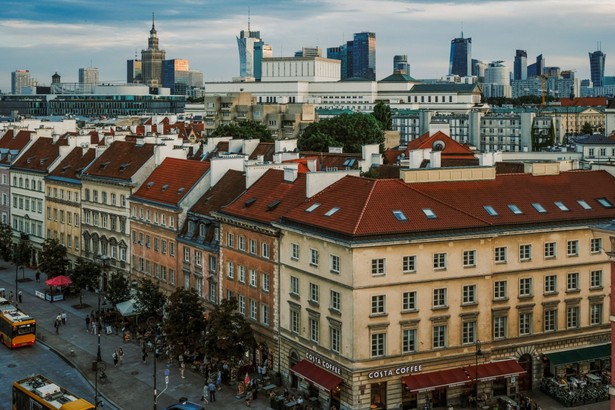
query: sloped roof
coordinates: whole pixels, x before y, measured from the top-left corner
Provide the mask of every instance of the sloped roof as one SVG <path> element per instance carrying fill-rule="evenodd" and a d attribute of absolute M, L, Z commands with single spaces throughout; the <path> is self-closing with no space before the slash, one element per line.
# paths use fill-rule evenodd
<path fill-rule="evenodd" d="M 573 139 L 575 144 L 584 145 L 611 145 L 615 144 L 615 140 L 613 138 L 607 137 L 601 134 L 592 134 L 588 135 L 580 136 L 575 136 Z"/>
<path fill-rule="evenodd" d="M 58 165 L 49 175 L 50 178 L 60 178 L 78 180 L 83 170 L 95 159 L 96 151 L 94 148 L 89 148 L 84 151 L 84 149 L 80 147 L 75 147 Z"/>
<path fill-rule="evenodd" d="M 475 156 L 472 150 L 456 141 L 440 131 L 438 131 L 431 136 L 428 132 L 416 139 L 408 143 L 406 151 L 406 155 L 410 150 L 423 149 L 432 149 L 435 142 L 440 141 L 445 145 L 442 151 L 442 157 L 449 156 L 474 158 Z"/>
<path fill-rule="evenodd" d="M 39 137 L 24 153 L 21 157 L 14 162 L 11 168 L 26 170 L 37 172 L 47 172 L 49 168 L 59 156 L 59 147 L 67 144 L 66 138 L 61 137 L 54 143 L 52 138 L 43 137 Z"/>
<path fill-rule="evenodd" d="M 611 204 L 615 204 L 615 178 L 605 171 L 570 171 L 558 175 L 538 176 L 523 174 L 500 175 L 494 180 L 418 183 L 407 184 L 400 180 L 376 180 L 351 176 L 345 177 L 284 215 L 283 222 L 303 225 L 345 236 L 358 237 L 410 235 L 419 233 L 435 235 L 440 231 L 451 231 L 532 224 L 572 222 L 615 217 L 615 205 L 606 207 L 597 201 L 603 197 Z M 491 206 L 497 212 L 497 216 L 491 216 L 484 207 Z M 508 205 L 516 205 L 521 213 L 514 213 Z M 584 200 L 592 209 L 585 209 L 578 200 Z M 406 219 L 396 217 L 394 211 L 400 211 Z M 431 218 L 424 212 L 429 208 L 435 217 Z M 539 204 L 545 211 L 541 213 L 533 204 Z M 567 211 L 558 207 L 558 201 L 566 206 Z M 327 217 L 333 208 L 339 209 Z M 316 203 L 320 206 L 309 211 Z"/>
<path fill-rule="evenodd" d="M 299 153 L 301 157 L 316 158 L 318 162 L 319 169 L 323 169 L 323 170 L 336 168 L 341 170 L 346 168 L 353 169 L 358 169 L 359 165 L 359 161 L 361 158 L 361 154 L 355 153 L 337 153 L 325 152 L 303 151 Z"/>
<path fill-rule="evenodd" d="M 608 99 L 605 97 L 578 97 L 573 99 L 567 98 L 563 98 L 559 99 L 561 106 L 581 106 L 585 107 L 592 106 L 599 106 L 606 107 L 608 104 Z"/>
<path fill-rule="evenodd" d="M 252 153 L 250 155 L 249 160 L 256 160 L 261 154 L 264 158 L 264 161 L 273 161 L 273 155 L 275 152 L 275 143 L 271 142 L 259 142 L 259 143 Z"/>
<path fill-rule="evenodd" d="M 245 175 L 240 171 L 232 170 L 228 170 L 222 178 L 216 184 L 203 194 L 190 210 L 190 212 L 208 216 L 212 211 L 217 211 L 224 206 L 229 204 L 241 194 L 245 189 Z"/>
<path fill-rule="evenodd" d="M 407 74 L 396 72 L 380 80 L 379 82 L 415 82 L 416 80 L 412 77 Z"/>
<path fill-rule="evenodd" d="M 8 129 L 0 139 L 0 149 L 2 149 L 15 152 L 15 154 L 19 153 L 30 141 L 32 132 L 27 130 L 20 130 L 16 132 L 12 129 Z M 11 156 L 2 154 L 0 157 L 0 164 L 10 165 Z"/>
<path fill-rule="evenodd" d="M 154 144 L 137 144 L 133 142 L 125 141 L 114 141 L 96 160 L 83 174 L 84 176 L 125 180 L 130 180 L 133 176 L 154 154 Z"/>
<path fill-rule="evenodd" d="M 164 160 L 149 176 L 132 196 L 132 199 L 144 200 L 176 206 L 180 203 L 183 198 L 187 195 L 210 168 L 210 161 L 200 162 L 174 158 L 169 157 Z"/>

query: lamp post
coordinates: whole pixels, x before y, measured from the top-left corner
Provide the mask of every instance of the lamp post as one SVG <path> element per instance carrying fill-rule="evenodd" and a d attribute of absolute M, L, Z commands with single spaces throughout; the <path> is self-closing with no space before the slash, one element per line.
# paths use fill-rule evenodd
<path fill-rule="evenodd" d="M 476 340 L 475 345 L 476 350 L 475 351 L 475 367 L 474 394 L 475 398 L 474 403 L 474 409 L 478 409 L 478 358 L 481 354 L 482 356 L 481 346 L 481 342 L 478 340 Z"/>
<path fill-rule="evenodd" d="M 102 265 L 99 274 L 99 284 L 97 302 L 97 324 L 96 328 L 97 334 L 97 345 L 96 364 L 95 369 L 96 373 L 95 378 L 95 408 L 98 409 L 99 407 L 99 397 L 98 384 L 99 374 L 98 374 L 100 363 L 102 362 L 101 347 L 101 329 L 102 325 L 101 316 L 101 296 L 103 289 L 103 270 L 106 265 L 108 259 L 106 255 L 102 255 L 98 257 L 102 263 Z"/>
<path fill-rule="evenodd" d="M 153 359 L 154 364 L 153 371 L 153 410 L 157 410 L 157 400 L 158 396 L 157 387 L 157 351 L 158 347 L 156 334 L 157 326 L 156 324 L 157 320 L 153 317 L 149 317 L 147 321 L 148 325 L 148 329 L 150 333 L 150 337 L 149 338 L 152 343 L 154 349 L 153 354 L 154 358 Z M 147 350 L 147 345 L 145 347 Z"/>

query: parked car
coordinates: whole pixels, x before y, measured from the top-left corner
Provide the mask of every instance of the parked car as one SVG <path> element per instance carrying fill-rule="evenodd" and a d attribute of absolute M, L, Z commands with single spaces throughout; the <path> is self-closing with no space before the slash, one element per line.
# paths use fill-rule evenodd
<path fill-rule="evenodd" d="M 165 408 L 164 410 L 205 410 L 205 407 L 200 404 L 190 401 L 186 398 L 182 396 L 177 404 L 174 404 Z"/>

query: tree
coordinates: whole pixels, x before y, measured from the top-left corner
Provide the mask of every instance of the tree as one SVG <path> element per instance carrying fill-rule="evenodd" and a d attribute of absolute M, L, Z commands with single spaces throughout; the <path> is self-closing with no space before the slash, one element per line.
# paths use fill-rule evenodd
<path fill-rule="evenodd" d="M 14 245 L 13 256 L 13 262 L 18 266 L 24 266 L 29 264 L 32 252 L 32 247 L 29 239 L 29 235 L 21 232 L 20 238 L 18 243 Z"/>
<path fill-rule="evenodd" d="M 203 346 L 202 338 L 206 327 L 206 322 L 204 316 L 204 308 L 201 300 L 194 289 L 187 290 L 179 287 L 169 298 L 169 302 L 165 314 L 163 325 L 163 330 L 172 353 L 175 357 L 187 350 L 190 352 L 202 352 Z"/>
<path fill-rule="evenodd" d="M 223 299 L 220 304 L 215 306 L 208 316 L 206 333 L 204 338 L 205 346 L 205 354 L 215 362 L 217 360 L 226 360 L 232 363 L 236 363 L 244 356 L 246 352 L 254 348 L 256 344 L 251 327 L 244 317 L 237 310 L 237 303 L 236 299 Z"/>
<path fill-rule="evenodd" d="M 110 272 L 107 283 L 107 288 L 105 292 L 105 296 L 114 306 L 131 298 L 130 285 L 130 281 L 125 275 L 120 272 L 116 271 L 117 272 Z"/>
<path fill-rule="evenodd" d="M 57 239 L 53 239 L 47 238 L 43 244 L 42 249 L 39 255 L 39 267 L 43 272 L 47 274 L 48 278 L 52 278 L 65 273 L 66 263 L 66 253 L 67 255 L 66 247 L 60 243 Z"/>
<path fill-rule="evenodd" d="M 273 141 L 273 137 L 271 133 L 263 123 L 251 120 L 248 120 L 237 123 L 224 124 L 217 127 L 209 137 L 221 137 L 230 136 L 236 139 L 252 139 L 256 138 L 263 142 L 269 142 Z"/>
<path fill-rule="evenodd" d="M 384 134 L 377 119 L 372 114 L 355 113 L 353 114 L 343 114 L 335 117 L 310 124 L 299 138 L 297 142 L 299 150 L 306 151 L 318 151 L 322 152 L 327 151 L 329 147 L 334 146 L 343 147 L 343 152 L 350 153 L 361 153 L 363 145 L 370 144 L 384 144 Z"/>
<path fill-rule="evenodd" d="M 10 225 L 3 223 L 0 226 L 0 255 L 5 261 L 9 261 L 12 257 L 13 247 L 13 238 L 12 229 Z"/>
<path fill-rule="evenodd" d="M 373 116 L 377 119 L 380 124 L 382 129 L 386 131 L 392 130 L 392 115 L 390 106 L 382 101 L 378 101 L 374 107 Z"/>
<path fill-rule="evenodd" d="M 141 279 L 138 283 L 135 296 L 136 301 L 135 306 L 137 312 L 147 318 L 154 317 L 159 321 L 162 317 L 163 308 L 167 300 L 166 296 L 159 288 L 159 286 L 148 279 Z"/>
<path fill-rule="evenodd" d="M 593 134 L 593 129 L 590 123 L 589 122 L 585 122 L 582 127 L 581 126 L 580 133 L 583 135 L 589 135 Z"/>
<path fill-rule="evenodd" d="M 80 295 L 80 301 L 79 305 L 83 307 L 83 297 L 82 292 L 84 289 L 93 290 L 94 288 L 98 288 L 100 279 L 101 269 L 99 265 L 89 260 L 86 260 L 82 258 L 78 258 L 73 269 L 70 273 L 71 278 L 74 286 L 79 289 Z"/>

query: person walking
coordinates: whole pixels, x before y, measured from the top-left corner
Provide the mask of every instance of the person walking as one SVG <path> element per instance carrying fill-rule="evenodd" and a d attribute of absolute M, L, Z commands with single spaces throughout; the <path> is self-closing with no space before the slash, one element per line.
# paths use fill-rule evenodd
<path fill-rule="evenodd" d="M 19 290 L 18 293 L 18 301 L 21 305 L 22 301 L 22 290 Z"/>
<path fill-rule="evenodd" d="M 119 347 L 117 351 L 118 355 L 118 358 L 120 366 L 121 366 L 123 362 L 124 354 L 122 347 Z"/>
<path fill-rule="evenodd" d="M 148 356 L 147 350 L 145 346 L 143 346 L 142 349 L 142 360 L 145 365 L 146 361 L 146 360 Z"/>
<path fill-rule="evenodd" d="M 89 315 L 86 315 L 85 319 L 86 327 L 86 331 L 90 332 L 90 322 L 91 320 Z"/>
<path fill-rule="evenodd" d="M 54 324 L 55 330 L 56 331 L 56 335 L 59 335 L 59 328 L 61 324 L 61 320 L 56 317 Z"/>
<path fill-rule="evenodd" d="M 253 391 L 252 389 L 248 389 L 246 393 L 245 402 L 245 403 L 247 407 L 251 407 L 251 403 L 253 398 Z"/>
<path fill-rule="evenodd" d="M 221 390 L 222 378 L 222 371 L 219 369 L 217 373 L 216 386 L 217 384 L 217 390 Z"/>
<path fill-rule="evenodd" d="M 185 378 L 184 374 L 185 370 L 185 362 L 183 361 L 181 362 L 180 363 L 179 367 L 181 378 L 183 379 Z"/>
<path fill-rule="evenodd" d="M 66 325 L 67 321 L 67 316 L 66 312 L 62 312 L 61 316 L 61 320 L 63 325 Z"/>
<path fill-rule="evenodd" d="M 39 271 L 37 271 L 35 275 L 36 282 L 39 283 L 40 281 L 41 272 Z"/>
<path fill-rule="evenodd" d="M 208 397 L 209 395 L 209 390 L 208 383 L 206 382 L 203 387 L 202 392 L 201 401 L 203 401 L 205 403 L 209 403 Z"/>
<path fill-rule="evenodd" d="M 118 367 L 117 366 L 119 360 L 119 356 L 117 351 L 118 350 L 114 351 L 112 355 L 114 367 Z"/>
<path fill-rule="evenodd" d="M 216 387 L 214 383 L 213 382 L 209 382 L 208 386 L 209 394 L 209 401 L 213 403 L 214 402 L 216 401 L 216 396 L 215 398 L 216 391 Z"/>

